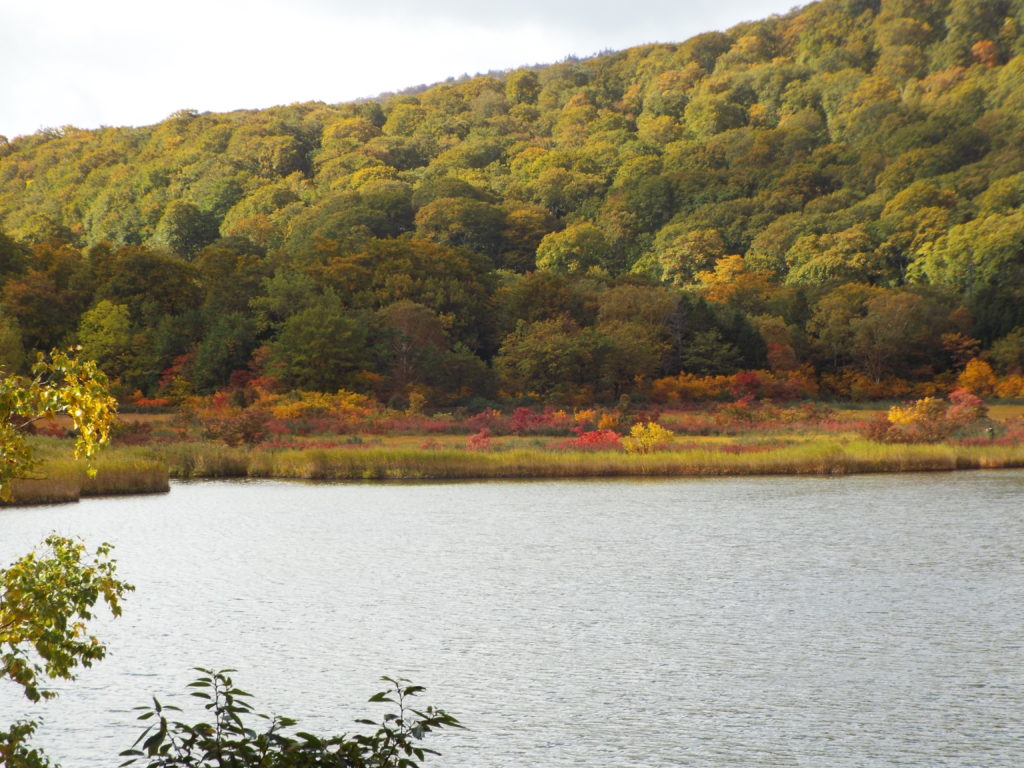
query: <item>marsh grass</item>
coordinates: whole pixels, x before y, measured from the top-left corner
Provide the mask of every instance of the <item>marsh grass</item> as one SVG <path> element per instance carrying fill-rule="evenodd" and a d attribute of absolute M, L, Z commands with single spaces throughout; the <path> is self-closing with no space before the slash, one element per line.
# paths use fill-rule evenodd
<path fill-rule="evenodd" d="M 1024 446 L 939 444 L 921 445 L 875 443 L 867 440 L 808 439 L 759 446 L 758 450 L 726 450 L 729 446 L 718 441 L 683 444 L 671 450 L 635 455 L 617 451 L 582 451 L 558 450 L 516 442 L 483 452 L 442 446 L 425 449 L 410 447 L 354 447 L 243 449 L 198 442 L 147 448 L 150 459 L 164 459 L 173 478 L 255 477 L 318 480 L 393 480 L 642 476 L 837 474 L 1013 467 L 1024 467 Z"/>
<path fill-rule="evenodd" d="M 169 480 L 167 466 L 163 461 L 138 457 L 121 457 L 113 455 L 101 457 L 96 463 L 96 474 L 91 477 L 79 467 L 81 475 L 81 495 L 86 496 L 117 495 L 139 493 L 160 493 L 169 491 Z"/>
<path fill-rule="evenodd" d="M 85 464 L 71 459 L 44 459 L 30 478 L 18 479 L 12 482 L 13 504 L 26 505 L 77 501 L 84 496 L 96 496 L 168 492 L 169 488 L 167 466 L 157 459 L 111 454 L 104 454 L 93 463 L 97 473 L 90 477 Z"/>
<path fill-rule="evenodd" d="M 853 438 L 792 436 L 785 440 L 765 441 L 679 438 L 670 450 L 639 454 L 611 451 L 560 450 L 545 443 L 513 439 L 482 451 L 435 443 L 429 448 L 370 445 L 300 448 L 233 448 L 214 443 L 196 441 L 110 448 L 96 461 L 97 475 L 89 479 L 82 463 L 56 457 L 58 444 L 41 443 L 38 453 L 43 460 L 38 477 L 14 482 L 15 503 L 24 504 L 78 500 L 79 496 L 168 491 L 168 478 L 274 478 L 328 481 L 492 479 L 776 475 L 820 475 L 1024 467 L 1024 445 L 986 444 L 888 444 Z"/>
<path fill-rule="evenodd" d="M 13 500 L 4 503 L 21 505 L 57 503 L 78 501 L 81 495 L 81 474 L 74 468 L 54 467 L 46 471 L 41 469 L 29 478 L 12 479 L 10 486 Z"/>

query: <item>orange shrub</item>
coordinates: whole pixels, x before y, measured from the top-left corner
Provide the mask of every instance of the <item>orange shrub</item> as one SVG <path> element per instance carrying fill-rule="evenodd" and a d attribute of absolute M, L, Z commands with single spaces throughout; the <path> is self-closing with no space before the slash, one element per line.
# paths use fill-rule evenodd
<path fill-rule="evenodd" d="M 847 368 L 835 374 L 824 374 L 821 379 L 823 387 L 836 398 L 857 401 L 888 400 L 910 396 L 914 391 L 914 385 L 907 381 L 896 377 L 885 377 L 877 381 L 856 370 Z"/>
<path fill-rule="evenodd" d="M 656 379 L 651 386 L 651 400 L 660 403 L 720 400 L 727 399 L 730 395 L 732 384 L 732 377 L 726 376 L 700 376 L 684 372 L 675 376 Z"/>
<path fill-rule="evenodd" d="M 969 361 L 957 379 L 957 386 L 981 396 L 992 394 L 996 389 L 998 381 L 990 365 L 984 361 L 976 358 Z"/>
<path fill-rule="evenodd" d="M 995 390 L 996 397 L 1004 398 L 1019 398 L 1024 397 L 1024 375 L 1018 374 L 1012 374 L 1002 378 L 996 383 Z"/>
<path fill-rule="evenodd" d="M 757 398 L 783 401 L 815 398 L 819 392 L 819 386 L 812 369 L 808 365 L 797 369 L 781 371 L 749 370 L 730 375 L 700 376 L 683 372 L 676 376 L 657 379 L 652 383 L 650 397 L 656 403 L 719 401 L 753 396 Z"/>

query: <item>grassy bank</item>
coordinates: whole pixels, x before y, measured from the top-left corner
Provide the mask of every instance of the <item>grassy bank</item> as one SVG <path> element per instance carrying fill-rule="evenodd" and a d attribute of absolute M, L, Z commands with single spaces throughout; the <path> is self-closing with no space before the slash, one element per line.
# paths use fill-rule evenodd
<path fill-rule="evenodd" d="M 646 454 L 631 454 L 619 451 L 565 451 L 540 448 L 517 448 L 474 451 L 457 448 L 426 449 L 375 447 L 360 448 L 246 449 L 196 442 L 116 450 L 115 455 L 126 455 L 133 461 L 165 461 L 172 478 L 219 478 L 236 477 L 323 480 L 391 480 L 553 478 L 557 477 L 830 474 L 1024 467 L 1024 446 L 938 444 L 934 445 L 893 445 L 861 440 L 842 441 L 814 439 L 747 452 L 730 452 L 711 440 L 706 447 L 689 447 Z"/>
<path fill-rule="evenodd" d="M 215 442 L 185 441 L 136 446 L 116 446 L 106 450 L 96 463 L 97 474 L 90 479 L 82 463 L 58 457 L 58 441 L 43 441 L 39 446 L 43 461 L 37 478 L 16 481 L 13 486 L 16 504 L 74 501 L 83 496 L 167 492 L 169 478 L 271 478 L 331 481 L 374 480 L 424 480 L 774 475 L 822 475 L 1024 467 L 1024 444 L 885 444 L 862 439 L 807 435 L 766 444 L 718 437 L 700 438 L 647 454 L 632 454 L 618 450 L 596 451 L 567 450 L 533 441 L 528 446 L 517 440 L 498 441 L 490 450 L 470 450 L 454 443 L 427 448 L 404 444 L 315 447 L 232 448 Z"/>
<path fill-rule="evenodd" d="M 167 464 L 158 458 L 133 455 L 128 452 L 112 449 L 100 455 L 93 464 L 97 471 L 94 477 L 89 477 L 85 463 L 68 458 L 64 443 L 51 438 L 34 440 L 34 447 L 40 463 L 32 478 L 18 479 L 12 482 L 13 504 L 23 505 L 79 501 L 80 497 L 165 492 L 169 491 L 169 474 Z"/>

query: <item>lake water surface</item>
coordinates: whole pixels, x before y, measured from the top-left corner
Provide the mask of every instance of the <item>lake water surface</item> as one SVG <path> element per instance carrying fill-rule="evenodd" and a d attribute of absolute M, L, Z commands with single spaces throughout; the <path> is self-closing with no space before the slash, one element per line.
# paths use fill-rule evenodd
<path fill-rule="evenodd" d="M 234 667 L 236 683 L 257 695 L 257 709 L 295 716 L 308 731 L 351 731 L 353 718 L 377 712 L 364 703 L 383 674 L 406 677 L 428 688 L 425 700 L 448 709 L 469 727 L 433 741 L 444 755 L 426 763 L 453 768 L 601 766 L 1013 767 L 1024 764 L 1024 471 L 881 476 L 378 485 L 320 485 L 266 481 L 175 483 L 169 495 L 90 500 L 71 506 L 0 509 L 0 562 L 5 565 L 53 531 L 115 544 L 121 575 L 136 585 L 121 619 L 97 624 L 110 655 L 43 706 L 24 705 L 11 684 L 0 683 L 0 722 L 35 713 L 47 721 L 38 740 L 67 768 L 113 766 L 138 733 L 131 708 L 151 699 L 192 706 L 181 692 L 194 666 Z"/>

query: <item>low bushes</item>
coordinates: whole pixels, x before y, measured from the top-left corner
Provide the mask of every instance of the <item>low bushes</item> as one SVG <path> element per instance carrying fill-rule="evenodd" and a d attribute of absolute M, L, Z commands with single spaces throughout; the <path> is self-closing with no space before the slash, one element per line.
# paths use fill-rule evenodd
<path fill-rule="evenodd" d="M 894 443 L 934 443 L 949 438 L 954 432 L 971 428 L 989 428 L 986 418 L 988 409 L 979 398 L 967 390 L 958 389 L 951 393 L 948 400 L 931 397 L 922 398 L 905 406 L 892 406 L 887 414 L 869 423 L 864 432 L 865 436 L 875 441 Z"/>

